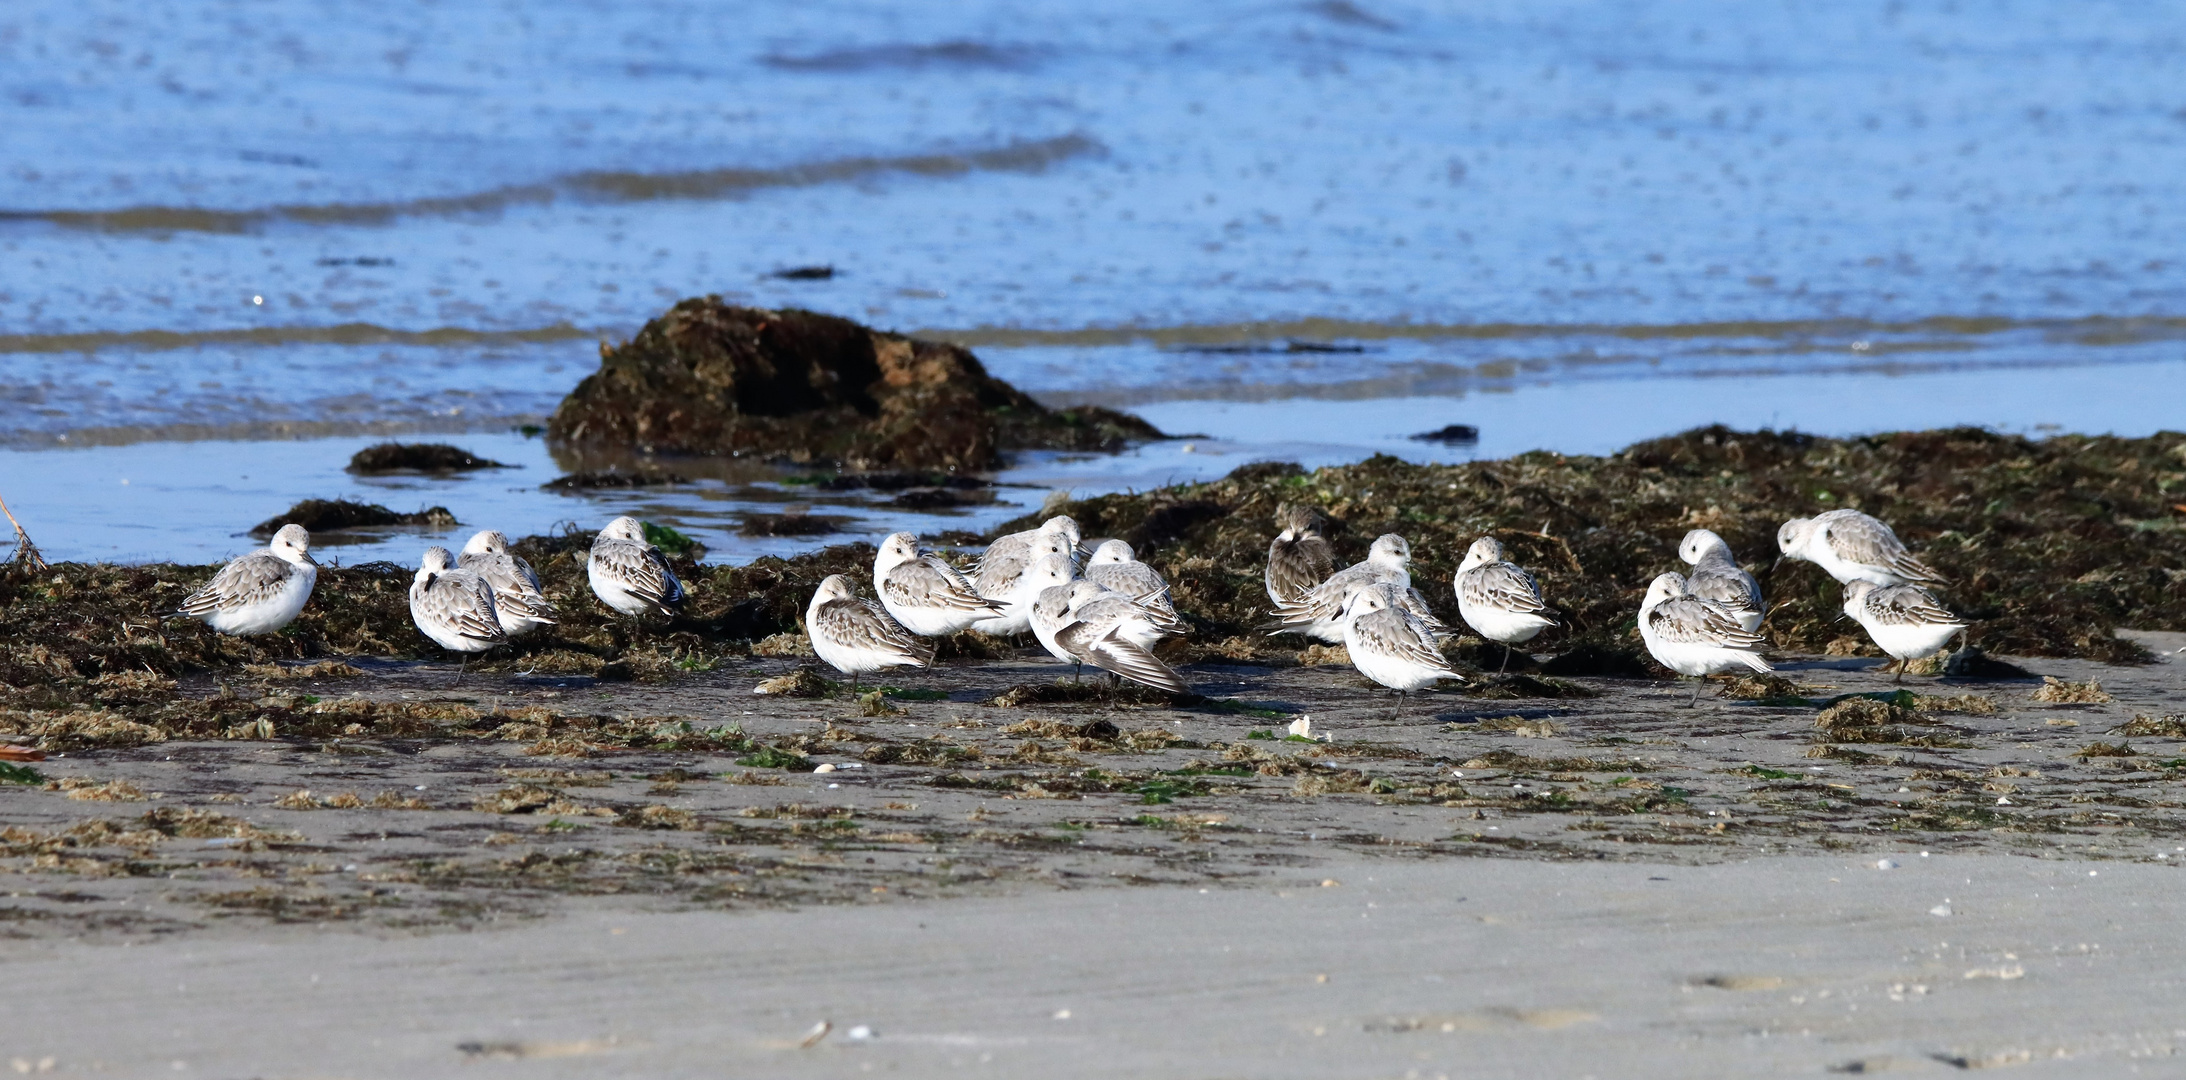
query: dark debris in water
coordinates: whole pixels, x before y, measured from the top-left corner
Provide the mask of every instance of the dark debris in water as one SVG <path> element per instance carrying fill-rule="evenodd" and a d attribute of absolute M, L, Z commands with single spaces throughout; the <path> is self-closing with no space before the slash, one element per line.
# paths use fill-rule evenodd
<path fill-rule="evenodd" d="M 1409 437 L 1415 441 L 1428 441 L 1449 444 L 1469 444 L 1478 442 L 1480 433 L 1476 426 L 1461 424 L 1451 424 L 1434 431 L 1419 433 Z"/>
<path fill-rule="evenodd" d="M 799 513 L 753 514 L 747 516 L 739 526 L 738 535 L 758 537 L 809 536 L 824 535 L 839 531 L 850 519 L 840 516 Z"/>
<path fill-rule="evenodd" d="M 363 475 L 398 473 L 441 474 L 460 471 L 511 468 L 506 464 L 483 458 L 450 444 L 411 444 L 388 442 L 367 447 L 354 454 L 346 471 Z"/>
<path fill-rule="evenodd" d="M 666 486 L 690 483 L 689 478 L 672 472 L 661 471 L 628 472 L 612 469 L 568 474 L 540 485 L 543 490 L 563 491 Z"/>
<path fill-rule="evenodd" d="M 397 526 L 454 527 L 460 523 L 446 507 L 431 507 L 415 513 L 399 513 L 380 505 L 343 499 L 305 499 L 286 511 L 251 528 L 250 535 L 262 538 L 269 537 L 287 523 L 298 524 L 314 534 L 339 532 L 352 529 Z"/>

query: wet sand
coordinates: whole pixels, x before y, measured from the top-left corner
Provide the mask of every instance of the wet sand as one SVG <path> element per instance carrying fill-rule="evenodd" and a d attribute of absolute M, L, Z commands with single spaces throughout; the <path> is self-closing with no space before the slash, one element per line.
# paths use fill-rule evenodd
<path fill-rule="evenodd" d="M 295 1076 L 1105 1076 L 1428 1077 L 1796 1075 L 1836 1072 L 1950 1073 L 1988 1065 L 2029 1065 L 2014 1076 L 2115 1076 L 2175 1070 L 2182 895 L 2171 868 L 1982 855 L 1908 856 L 1888 871 L 1860 856 L 1765 856 L 1700 867 L 1653 862 L 1389 861 L 1349 853 L 1233 886 L 1020 891 L 1008 896 L 771 911 L 652 911 L 619 902 L 586 902 L 549 921 L 472 934 L 422 936 L 292 927 L 116 945 L 54 940 L 10 949 L 11 983 L 41 989 L 1 1004 L 12 1054 L 33 1068 L 48 1054 L 61 1074 Z"/>
<path fill-rule="evenodd" d="M 1401 717 L 1345 667 L 1191 667 L 1195 685 L 1236 702 L 1192 707 L 988 704 L 1011 686 L 1051 686 L 1061 668 L 1027 661 L 962 662 L 900 682 L 949 692 L 875 718 L 853 700 L 755 697 L 754 682 L 794 666 L 775 658 L 650 685 L 474 675 L 452 691 L 442 666 L 372 663 L 365 678 L 228 686 L 229 691 L 736 720 L 751 736 L 834 772 L 792 771 L 751 755 L 625 750 L 563 738 L 182 741 L 61 755 L 39 765 L 54 785 L 0 791 L 0 917 L 15 985 L 41 987 L 0 1007 L 12 1054 L 127 1075 L 167 1065 L 234 1075 L 416 1075 L 522 1057 L 526 1075 L 609 1067 L 672 1076 L 736 1067 L 833 1075 L 869 1067 L 919 1075 L 985 1065 L 1009 1075 L 1199 1075 L 1181 1061 L 1252 1075 L 1511 1075 L 1544 1062 L 1571 1073 L 1693 1075 L 1693 1067 L 1805 1072 L 1852 1062 L 1952 1069 L 1935 1057 L 2095 1060 L 2108 1071 L 2172 1046 L 2159 988 L 2174 976 L 2172 865 L 2186 856 L 2185 732 L 2121 738 L 2112 729 L 2178 709 L 2186 662 L 2127 667 L 2028 659 L 2036 673 L 2101 684 L 2112 703 L 2042 704 L 2031 681 L 1909 680 L 1920 693 L 1985 696 L 1994 714 L 1939 713 L 1904 734 L 1929 745 L 1818 742 L 1814 707 L 1704 699 L 1687 711 L 1682 687 L 1640 680 L 1570 679 L 1601 697 L 1493 700 L 1445 691 Z M 1809 657 L 1786 660 L 1784 672 L 1822 696 L 1889 688 L 1872 660 Z M 1287 721 L 1305 714 L 1332 742 L 1283 741 Z M 792 1048 L 822 1018 L 837 1026 L 814 1050 Z M 2094 743 L 2131 745 L 2130 756 L 2081 756 Z M 2185 635 L 2143 638 L 2168 654 Z"/>

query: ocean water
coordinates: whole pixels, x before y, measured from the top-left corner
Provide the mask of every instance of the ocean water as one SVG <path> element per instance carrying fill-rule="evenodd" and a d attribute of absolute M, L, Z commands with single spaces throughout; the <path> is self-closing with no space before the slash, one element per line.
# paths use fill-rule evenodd
<path fill-rule="evenodd" d="M 741 7 L 664 3 L 158 5 L 20 0 L 0 18 L 0 491 L 53 556 L 206 559 L 249 545 L 237 533 L 301 497 L 370 494 L 448 504 L 462 519 L 520 532 L 636 508 L 690 525 L 724 558 L 813 543 L 737 537 L 736 522 L 806 495 L 760 476 L 705 480 L 679 489 L 572 497 L 537 490 L 558 468 L 547 448 L 520 437 L 618 340 L 682 295 L 814 308 L 971 345 L 995 372 L 1050 402 L 1124 406 L 1193 439 L 1106 458 L 1027 457 L 991 507 L 931 518 L 847 500 L 848 533 L 977 525 L 1038 505 L 1047 491 L 1139 488 L 1277 456 L 1317 464 L 1387 451 L 1426 460 L 1542 448 L 1591 453 L 1707 421 L 1841 433 L 1964 422 L 2034 433 L 2172 428 L 2186 370 L 2186 8 L 2119 3 L 1618 3 L 809 4 Z M 439 432 L 524 471 L 377 490 L 340 472 L 348 453 L 375 435 Z M 1479 445 L 1446 447 L 1405 437 L 1453 421 L 1481 427 Z M 409 558 L 419 534 L 394 534 L 367 557 Z M 807 265 L 835 269 L 824 281 L 777 276 Z"/>

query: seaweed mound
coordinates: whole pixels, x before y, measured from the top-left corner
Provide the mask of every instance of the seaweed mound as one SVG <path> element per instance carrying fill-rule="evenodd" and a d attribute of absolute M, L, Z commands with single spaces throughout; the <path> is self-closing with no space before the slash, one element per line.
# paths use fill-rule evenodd
<path fill-rule="evenodd" d="M 683 300 L 620 346 L 601 346 L 601 367 L 565 397 L 548 424 L 548 438 L 565 444 L 629 446 L 646 452 L 767 457 L 860 469 L 977 470 L 999 467 L 1007 451 L 1027 449 L 1116 450 L 1133 440 L 1162 438 L 1162 433 L 1133 416 L 1095 407 L 1053 411 L 988 373 L 974 355 L 962 347 L 877 331 L 847 319 L 796 309 L 774 311 L 729 305 L 711 296 Z"/>
<path fill-rule="evenodd" d="M 437 474 L 472 470 L 510 468 L 506 464 L 478 457 L 470 452 L 448 444 L 411 444 L 388 442 L 367 447 L 354 454 L 346 471 L 363 475 L 375 475 L 393 473 L 418 473 Z"/>
<path fill-rule="evenodd" d="M 1457 465 L 1417 465 L 1387 456 L 1307 472 L 1294 466 L 1253 464 L 1217 481 L 1069 502 L 995 527 L 995 535 L 1034 526 L 1044 514 L 1070 513 L 1088 536 L 1123 537 L 1170 580 L 1177 605 L 1207 638 L 1248 633 L 1267 618 L 1261 573 L 1279 505 L 1314 507 L 1344 527 L 1328 531 L 1341 564 L 1356 561 L 1377 534 L 1396 531 L 1411 540 L 1414 582 L 1445 622 L 1462 627 L 1450 587 L 1457 564 L 1472 539 L 1491 534 L 1536 575 L 1563 625 L 1528 648 L 1562 654 L 1543 667 L 1550 675 L 1642 673 L 1650 668 L 1633 627 L 1638 602 L 1655 573 L 1686 570 L 1675 551 L 1686 530 L 1705 527 L 1721 534 L 1762 583 L 1773 608 L 1763 629 L 1778 650 L 1821 654 L 1840 636 L 1841 586 L 1808 562 L 1776 564 L 1775 531 L 1784 520 L 1838 507 L 1859 508 L 1884 519 L 1952 584 L 1939 591 L 1945 603 L 1972 621 L 1971 641 L 1989 653 L 2133 662 L 2147 658 L 2138 644 L 2113 636 L 2115 628 L 2186 629 L 2186 434 L 2167 432 L 2144 438 L 2058 436 L 2038 441 L 1967 428 L 1841 439 L 1714 426 L 1642 443 L 1607 458 L 1536 453 Z M 2018 669 L 1972 663 L 1970 655 L 1955 677 L 2025 677 Z"/>
<path fill-rule="evenodd" d="M 298 524 L 313 533 L 332 532 L 348 529 L 387 526 L 420 526 L 451 527 L 461 524 L 446 507 L 433 507 L 414 513 L 399 513 L 379 505 L 348 500 L 305 499 L 283 513 L 258 524 L 249 531 L 253 537 L 268 538 L 285 524 Z"/>

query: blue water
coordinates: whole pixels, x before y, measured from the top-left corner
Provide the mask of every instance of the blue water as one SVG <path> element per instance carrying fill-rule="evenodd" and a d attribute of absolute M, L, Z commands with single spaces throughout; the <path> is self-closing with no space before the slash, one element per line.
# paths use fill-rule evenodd
<path fill-rule="evenodd" d="M 314 463 L 264 500 L 333 494 L 340 460 L 368 433 L 433 431 L 500 436 L 543 415 L 595 362 L 597 341 L 625 337 L 676 297 L 711 292 L 752 304 L 805 306 L 971 343 L 997 373 L 1050 401 L 1114 403 L 1219 441 L 1114 459 L 1023 463 L 1024 482 L 1104 491 L 1256 456 L 1446 453 L 1402 438 L 1427 416 L 1483 424 L 1483 448 L 1599 449 L 1599 433 L 1658 434 L 1697 418 L 1851 431 L 1951 422 L 2132 432 L 2173 425 L 2147 395 L 2178 383 L 2186 335 L 2186 7 L 2067 3 L 1389 3 L 608 5 L 136 4 L 18 0 L 0 15 L 0 433 L 8 498 L 32 501 L 28 472 L 72 475 L 108 447 L 311 437 L 277 452 Z M 48 530 L 86 534 L 82 552 L 141 559 L 206 551 L 194 533 L 117 534 L 111 491 L 39 507 Z M 1663 404 L 1577 425 L 1564 419 L 1595 398 Z M 552 506 L 529 494 L 494 503 L 531 520 Z M 833 265 L 829 281 L 781 281 L 777 270 Z M 258 519 L 239 501 L 218 512 L 238 528 Z"/>

